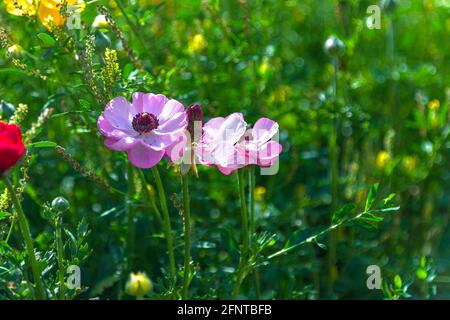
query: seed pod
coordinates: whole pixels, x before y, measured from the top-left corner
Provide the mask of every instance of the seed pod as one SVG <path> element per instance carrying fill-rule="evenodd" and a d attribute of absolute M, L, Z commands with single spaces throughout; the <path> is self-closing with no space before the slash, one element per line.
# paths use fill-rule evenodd
<path fill-rule="evenodd" d="M 69 204 L 68 200 L 63 197 L 59 196 L 60 197 L 56 197 L 52 202 L 51 206 L 53 211 L 62 213 L 63 212 L 67 211 L 70 207 L 70 202 Z"/>
<path fill-rule="evenodd" d="M 335 36 L 330 36 L 326 41 L 324 45 L 324 48 L 327 53 L 332 56 L 341 56 L 345 51 L 345 46 L 343 42 L 338 38 Z"/>

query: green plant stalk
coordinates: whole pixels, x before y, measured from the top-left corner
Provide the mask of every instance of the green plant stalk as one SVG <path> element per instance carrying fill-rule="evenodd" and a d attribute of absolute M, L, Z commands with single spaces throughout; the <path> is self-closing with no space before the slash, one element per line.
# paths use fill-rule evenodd
<path fill-rule="evenodd" d="M 250 225 L 251 239 L 256 239 L 256 235 L 255 212 L 255 166 L 251 165 L 249 168 L 249 209 Z M 260 276 L 258 270 L 254 270 L 255 291 L 257 299 L 260 299 Z M 256 248 L 256 244 L 254 240 L 252 245 L 255 250 Z"/>
<path fill-rule="evenodd" d="M 143 49 L 147 49 L 145 45 L 145 41 L 142 38 L 142 32 L 139 32 L 139 31 L 135 24 L 130 18 L 126 12 L 125 8 L 121 0 L 115 0 L 116 3 L 119 9 L 125 18 L 127 22 L 127 23 L 130 27 L 138 40 Z"/>
<path fill-rule="evenodd" d="M 128 263 L 128 269 L 132 270 L 134 262 L 135 242 L 135 213 L 132 205 L 132 201 L 134 197 L 135 193 L 134 176 L 133 167 L 131 163 L 128 163 L 127 168 L 128 187 L 127 208 L 127 222 L 128 226 L 127 231 L 127 241 Z"/>
<path fill-rule="evenodd" d="M 239 265 L 238 272 L 237 280 L 234 287 L 232 295 L 232 299 L 236 299 L 240 291 L 240 288 L 246 276 L 246 264 L 250 247 L 249 246 L 249 226 L 245 192 L 244 179 L 243 174 L 243 170 L 239 169 L 237 172 L 237 180 L 238 190 L 240 201 L 241 210 L 242 236 L 243 237 L 240 261 Z"/>
<path fill-rule="evenodd" d="M 156 204 L 154 197 L 148 188 L 148 184 L 144 174 L 142 170 L 139 170 L 139 177 L 140 177 L 149 201 L 151 202 L 151 205 L 155 213 L 155 215 L 158 221 L 161 226 L 164 226 L 163 220 L 162 219 L 161 214 Z"/>
<path fill-rule="evenodd" d="M 164 226 L 165 234 L 167 242 L 169 259 L 170 266 L 169 273 L 175 285 L 176 277 L 176 269 L 174 253 L 173 240 L 172 230 L 170 220 L 165 192 L 157 166 L 153 166 L 152 170 L 155 177 L 157 189 L 159 194 L 161 208 L 162 208 L 164 219 Z"/>
<path fill-rule="evenodd" d="M 55 236 L 57 248 L 58 265 L 60 288 L 60 298 L 61 300 L 65 300 L 65 284 L 64 259 L 63 252 L 62 229 L 62 215 L 61 211 L 58 215 L 56 222 L 55 231 Z"/>
<path fill-rule="evenodd" d="M 336 104 L 337 106 L 337 86 L 338 64 L 338 60 L 336 56 L 333 59 L 334 72 L 333 83 L 333 117 L 331 125 L 332 131 L 329 140 L 329 146 L 331 170 L 331 185 L 332 207 L 332 211 L 336 210 L 338 205 L 338 194 L 339 182 L 338 161 L 337 136 L 337 125 L 338 127 Z M 337 242 L 337 230 L 331 230 L 330 234 L 329 243 L 330 245 L 328 257 L 328 272 L 327 291 L 329 295 L 332 295 L 335 273 Z"/>
<path fill-rule="evenodd" d="M 188 290 L 190 279 L 190 271 L 191 249 L 191 227 L 190 206 L 189 185 L 189 181 L 188 174 L 182 176 L 183 201 L 184 230 L 185 251 L 184 256 L 184 270 L 183 289 L 183 293 L 182 298 L 187 300 L 188 296 Z"/>
<path fill-rule="evenodd" d="M 4 181 L 12 199 L 19 223 L 20 228 L 25 242 L 27 251 L 35 282 L 36 288 L 36 295 L 37 299 L 42 300 L 46 299 L 45 291 L 34 250 L 34 247 L 32 238 L 27 219 L 19 201 L 16 196 L 15 191 L 11 183 L 7 177 L 5 176 Z"/>

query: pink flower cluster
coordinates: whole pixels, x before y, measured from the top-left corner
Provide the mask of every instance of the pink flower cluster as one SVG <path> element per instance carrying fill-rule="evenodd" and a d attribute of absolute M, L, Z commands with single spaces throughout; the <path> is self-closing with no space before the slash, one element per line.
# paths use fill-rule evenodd
<path fill-rule="evenodd" d="M 155 165 L 165 156 L 172 162 L 180 161 L 190 164 L 194 157 L 198 163 L 208 166 L 216 166 L 222 173 L 227 174 L 249 165 L 257 165 L 263 167 L 271 166 L 276 162 L 282 149 L 281 145 L 273 139 L 279 129 L 278 123 L 266 118 L 259 119 L 252 128 L 249 128 L 241 113 L 234 113 L 226 117 L 213 118 L 203 125 L 203 114 L 200 105 L 194 105 L 185 110 L 184 106 L 179 102 L 159 94 L 147 94 L 138 92 L 133 94 L 131 104 L 123 97 L 115 98 L 107 104 L 104 112 L 98 119 L 98 130 L 107 138 L 104 142 L 107 147 L 113 150 L 127 152 L 129 160 L 134 166 L 141 168 L 149 168 Z"/>

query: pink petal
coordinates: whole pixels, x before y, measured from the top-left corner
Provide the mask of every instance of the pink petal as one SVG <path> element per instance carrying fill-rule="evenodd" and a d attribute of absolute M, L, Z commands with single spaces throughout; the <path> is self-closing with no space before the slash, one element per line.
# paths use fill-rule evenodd
<path fill-rule="evenodd" d="M 131 113 L 131 106 L 129 102 L 123 97 L 117 97 L 110 101 L 107 105 L 104 112 L 104 116 L 113 127 L 117 129 L 130 131 L 132 129 L 132 122 L 133 116 Z"/>
<path fill-rule="evenodd" d="M 143 143 L 144 142 L 151 147 L 156 150 L 161 150 L 166 148 L 173 144 L 176 140 L 177 139 L 177 135 L 169 135 L 171 134 L 165 135 L 158 135 L 153 132 L 149 134 L 149 136 L 142 138 Z"/>
<path fill-rule="evenodd" d="M 160 122 L 160 123 L 164 123 L 170 119 L 175 115 L 180 112 L 184 112 L 184 106 L 179 102 L 175 100 L 171 99 L 172 100 L 167 101 L 163 109 L 158 118 Z"/>
<path fill-rule="evenodd" d="M 173 143 L 165 149 L 165 156 L 172 162 L 176 162 L 183 158 L 183 156 L 186 150 L 187 144 L 187 139 L 186 135 L 183 131 L 182 133 L 178 134 L 174 143 Z"/>
<path fill-rule="evenodd" d="M 148 112 L 158 117 L 161 113 L 165 105 L 168 100 L 164 95 L 160 94 L 155 94 L 157 95 L 151 93 L 147 94 L 139 92 L 135 92 L 132 97 L 132 104 L 134 108 L 136 113 Z"/>
<path fill-rule="evenodd" d="M 225 118 L 221 117 L 217 117 L 211 119 L 207 122 L 204 124 L 203 129 L 204 135 L 203 140 L 206 142 L 213 140 L 216 133 L 219 129 L 225 120 Z"/>
<path fill-rule="evenodd" d="M 154 130 L 155 134 L 160 135 L 176 133 L 180 131 L 184 131 L 187 125 L 187 117 L 185 112 L 180 112 L 174 115 L 170 119 L 165 122 L 164 121 L 161 125 L 161 122 L 158 128 Z"/>
<path fill-rule="evenodd" d="M 118 139 L 109 137 L 104 142 L 104 143 L 109 149 L 117 151 L 126 151 L 132 148 L 136 145 L 137 141 L 137 140 L 131 137 L 127 137 L 121 138 Z"/>
<path fill-rule="evenodd" d="M 260 118 L 255 124 L 252 131 L 253 139 L 261 143 L 267 142 L 268 141 L 278 132 L 279 128 L 279 127 L 278 123 L 270 119 L 266 118 Z"/>
<path fill-rule="evenodd" d="M 258 154 L 257 158 L 258 162 L 257 164 L 261 166 L 269 166 L 271 165 L 278 159 L 279 155 L 282 151 L 282 145 L 275 141 L 269 141 L 258 153 Z"/>
<path fill-rule="evenodd" d="M 236 168 L 227 168 L 219 166 L 217 166 L 217 167 L 221 173 L 226 174 L 224 175 L 229 175 L 234 171 L 238 169 Z"/>
<path fill-rule="evenodd" d="M 158 163 L 162 158 L 164 154 L 164 150 L 155 150 L 150 147 L 139 141 L 135 146 L 128 151 L 128 158 L 131 163 L 135 166 L 140 168 L 145 169 L 152 167 Z"/>
<path fill-rule="evenodd" d="M 247 123 L 245 122 L 241 113 L 233 113 L 226 118 L 220 127 L 216 134 L 214 138 L 213 143 L 219 143 L 223 142 L 233 144 L 237 143 L 245 133 L 247 125 Z"/>

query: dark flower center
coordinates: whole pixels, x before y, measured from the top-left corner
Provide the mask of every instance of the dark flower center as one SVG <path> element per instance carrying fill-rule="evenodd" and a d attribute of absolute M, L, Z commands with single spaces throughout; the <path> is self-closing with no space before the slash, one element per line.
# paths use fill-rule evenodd
<path fill-rule="evenodd" d="M 133 129 L 140 134 L 147 133 L 157 128 L 159 124 L 159 122 L 155 115 L 151 114 L 151 113 L 150 113 L 145 112 L 137 114 L 133 119 L 132 124 Z"/>

